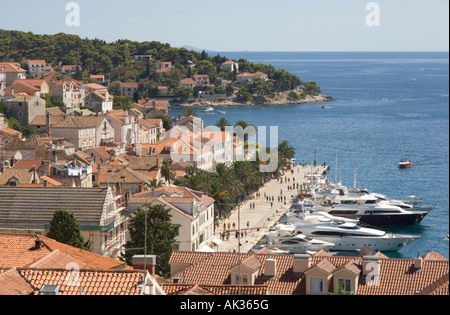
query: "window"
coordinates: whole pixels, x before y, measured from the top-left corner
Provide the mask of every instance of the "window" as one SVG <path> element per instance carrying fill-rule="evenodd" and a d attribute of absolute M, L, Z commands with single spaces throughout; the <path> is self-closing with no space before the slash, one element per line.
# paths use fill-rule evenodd
<path fill-rule="evenodd" d="M 351 292 L 351 280 L 349 279 L 339 279 L 338 281 L 338 285 L 339 289 L 340 289 L 345 292 Z"/>
<path fill-rule="evenodd" d="M 310 280 L 310 293 L 313 294 L 323 294 L 324 292 L 324 279 L 322 278 L 317 278 L 311 277 Z"/>

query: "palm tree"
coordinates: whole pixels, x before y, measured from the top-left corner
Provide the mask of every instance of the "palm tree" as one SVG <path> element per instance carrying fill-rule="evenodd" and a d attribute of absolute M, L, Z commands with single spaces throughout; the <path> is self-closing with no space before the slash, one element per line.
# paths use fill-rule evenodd
<path fill-rule="evenodd" d="M 225 118 L 221 118 L 216 122 L 215 126 L 219 128 L 220 128 L 221 131 L 225 131 L 225 128 L 231 125 L 230 124 Z"/>
<path fill-rule="evenodd" d="M 161 180 L 155 179 L 147 181 L 144 185 L 144 189 L 149 190 L 149 189 L 162 187 L 164 186 L 164 182 Z"/>
<path fill-rule="evenodd" d="M 242 183 L 236 177 L 233 171 L 233 169 L 227 166 L 223 163 L 219 163 L 214 166 L 214 174 L 217 179 L 221 182 L 224 188 L 228 191 L 230 195 L 236 198 L 244 193 L 244 187 Z"/>
<path fill-rule="evenodd" d="M 164 178 L 166 182 L 170 185 L 170 179 L 172 175 L 173 175 L 175 170 L 174 169 L 172 166 L 173 161 L 171 160 L 165 160 L 163 161 L 162 161 L 160 169 L 161 174 Z"/>
<path fill-rule="evenodd" d="M 182 116 L 187 117 L 193 116 L 195 117 L 199 115 L 197 113 L 193 107 L 187 107 L 181 114 Z"/>
<path fill-rule="evenodd" d="M 288 141 L 283 141 L 279 143 L 278 148 L 278 153 L 279 169 L 287 166 L 290 160 L 294 158 L 296 152 L 294 148 L 290 145 Z"/>
<path fill-rule="evenodd" d="M 249 194 L 253 191 L 255 191 L 262 186 L 262 175 L 259 171 L 255 164 L 250 162 L 244 161 L 235 161 L 232 166 L 234 174 L 238 181 L 242 183 L 245 193 Z"/>

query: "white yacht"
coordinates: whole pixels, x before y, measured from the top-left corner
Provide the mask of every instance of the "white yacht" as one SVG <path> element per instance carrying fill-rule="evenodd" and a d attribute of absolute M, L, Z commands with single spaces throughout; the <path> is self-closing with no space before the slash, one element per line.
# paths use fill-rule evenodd
<path fill-rule="evenodd" d="M 415 225 L 420 223 L 424 218 L 435 206 L 424 206 L 399 200 L 390 199 L 383 195 L 373 193 L 365 189 L 349 188 L 339 183 L 331 186 L 327 189 L 323 188 L 316 189 L 314 193 L 315 207 L 316 210 L 327 212 L 336 216 L 342 216 L 359 220 L 364 223 L 376 226 L 393 225 Z"/>
<path fill-rule="evenodd" d="M 303 254 L 312 252 L 316 252 L 322 250 L 329 251 L 334 245 L 334 244 L 323 240 L 311 238 L 297 232 L 295 225 L 278 225 L 275 229 L 265 234 L 268 239 L 266 247 L 272 250 L 290 253 L 291 254 Z"/>
<path fill-rule="evenodd" d="M 326 213 L 314 211 L 306 211 L 299 215 L 288 214 L 287 219 L 288 223 L 294 225 L 296 233 L 335 244 L 332 249 L 344 251 L 358 251 L 367 246 L 376 251 L 396 251 L 410 242 L 418 238 L 420 236 L 388 233 L 384 231 L 377 229 L 362 227 L 354 220 L 333 216 Z"/>
<path fill-rule="evenodd" d="M 213 112 L 214 110 L 214 108 L 212 107 L 208 107 L 204 109 L 204 112 Z"/>
<path fill-rule="evenodd" d="M 417 211 L 419 210 L 410 211 L 384 201 L 373 204 L 338 204 L 317 206 L 313 208 L 319 211 L 323 211 L 335 216 L 340 216 L 348 218 L 357 219 L 362 223 L 374 226 L 389 226 L 412 225 L 418 225 L 428 213 L 428 211 Z"/>

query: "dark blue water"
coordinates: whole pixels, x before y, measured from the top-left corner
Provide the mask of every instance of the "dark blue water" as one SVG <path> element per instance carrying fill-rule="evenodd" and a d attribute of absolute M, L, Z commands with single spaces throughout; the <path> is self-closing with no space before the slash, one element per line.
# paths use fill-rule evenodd
<path fill-rule="evenodd" d="M 336 151 L 338 155 L 338 177 L 348 186 L 353 186 L 353 172 L 357 170 L 357 185 L 391 197 L 404 199 L 411 194 L 424 199 L 424 204 L 434 204 L 438 206 L 416 227 L 395 228 L 395 232 L 421 234 L 420 238 L 390 257 L 414 258 L 419 250 L 422 255 L 432 250 L 449 258 L 449 242 L 444 239 L 449 230 L 449 53 L 291 53 L 221 53 L 230 59 L 244 58 L 255 63 L 269 64 L 295 74 L 305 81 L 317 81 L 324 94 L 333 96 L 337 101 L 330 103 L 281 106 L 234 107 L 222 108 L 226 115 L 204 113 L 199 109 L 200 117 L 205 120 L 205 126 L 214 125 L 219 118 L 224 117 L 232 124 L 241 119 L 257 126 L 279 126 L 279 138 L 290 142 L 297 150 L 297 161 L 311 163 L 314 159 L 314 151 L 317 150 L 317 160 L 319 164 L 325 162 L 332 167 L 328 177 L 334 180 Z M 415 166 L 407 170 L 398 169 L 397 164 L 401 158 L 411 158 Z M 169 113 L 176 117 L 181 110 L 174 109 Z"/>

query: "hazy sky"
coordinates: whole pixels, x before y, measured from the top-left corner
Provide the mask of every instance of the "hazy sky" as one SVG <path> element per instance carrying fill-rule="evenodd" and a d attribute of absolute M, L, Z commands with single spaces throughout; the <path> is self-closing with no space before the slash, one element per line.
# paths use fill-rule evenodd
<path fill-rule="evenodd" d="M 75 1 L 80 7 L 80 26 L 66 26 L 66 17 L 70 12 L 66 10 L 67 0 L 42 0 L 38 2 L 27 0 L 2 1 L 1 7 L 0 29 L 28 31 L 39 34 L 53 34 L 62 32 L 79 35 L 84 38 L 99 38 L 110 42 L 119 39 L 128 39 L 138 41 L 151 41 L 156 40 L 177 47 L 185 45 L 217 51 L 240 51 L 244 50 L 259 51 L 448 51 L 449 43 L 449 0 L 381 0 L 377 1 L 355 0 L 162 0 L 157 1 L 131 0 L 124 1 L 84 0 Z M 366 22 L 366 16 L 377 11 L 366 11 L 366 4 L 373 2 L 379 5 L 379 16 L 380 26 L 369 27 Z"/>

